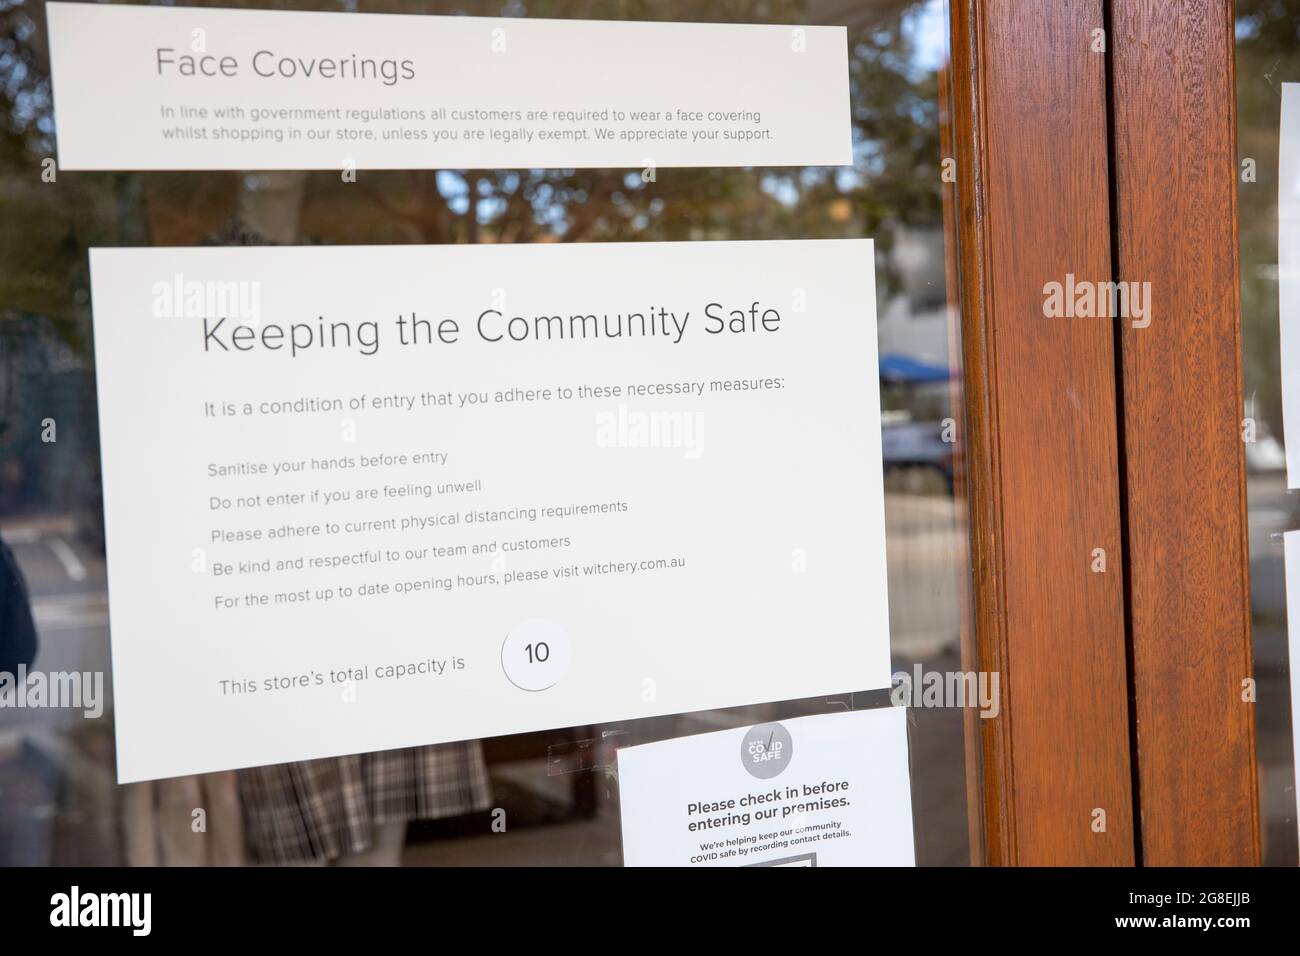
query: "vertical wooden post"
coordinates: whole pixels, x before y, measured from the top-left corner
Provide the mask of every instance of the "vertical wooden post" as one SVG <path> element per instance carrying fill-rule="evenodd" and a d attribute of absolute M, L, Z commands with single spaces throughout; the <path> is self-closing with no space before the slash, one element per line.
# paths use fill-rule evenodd
<path fill-rule="evenodd" d="M 975 605 L 975 655 L 981 669 L 1001 672 L 1001 715 L 978 723 L 986 861 L 995 864 L 1132 864 L 1134 858 L 1129 740 L 1114 330 L 1107 319 L 1045 316 L 1043 287 L 1050 282 L 1111 279 L 1111 249 L 1106 54 L 1095 49 L 1096 32 L 1104 28 L 1102 0 L 952 0 L 954 111 L 958 166 L 962 328 Z"/>
<path fill-rule="evenodd" d="M 1154 865 L 1257 865 L 1260 855 L 1253 704 L 1243 701 L 1243 681 L 1251 675 L 1247 529 L 1245 511 L 1237 228 L 1233 4 L 1227 0 L 1111 0 L 1117 280 L 1150 284 L 1152 308 L 1148 327 L 1122 326 L 1123 420 L 1134 707 L 1142 861 Z"/>

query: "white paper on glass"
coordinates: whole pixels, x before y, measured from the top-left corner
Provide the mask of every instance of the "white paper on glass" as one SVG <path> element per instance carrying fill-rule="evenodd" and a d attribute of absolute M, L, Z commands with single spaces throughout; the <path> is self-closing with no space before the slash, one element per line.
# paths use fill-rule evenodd
<path fill-rule="evenodd" d="M 1278 253 L 1280 338 L 1284 441 L 1286 453 L 1288 488 L 1300 487 L 1300 83 L 1283 83 L 1282 90 L 1278 193 L 1279 239 Z"/>
<path fill-rule="evenodd" d="M 120 780 L 128 781 L 803 697 L 890 685 L 872 242 L 865 240 L 807 241 L 457 246 L 92 249 L 91 265 Z"/>
<path fill-rule="evenodd" d="M 1300 769 L 1300 531 L 1291 531 L 1284 534 L 1284 550 L 1291 691 L 1292 737 L 1295 767 Z M 1297 801 L 1297 820 L 1300 820 L 1300 788 L 1292 792 Z"/>
<path fill-rule="evenodd" d="M 624 862 L 629 866 L 914 866 L 906 713 L 900 706 L 813 716 L 623 748 L 617 752 Z"/>
<path fill-rule="evenodd" d="M 521 19 L 49 3 L 47 7 L 59 167 L 72 170 L 610 168 L 847 165 L 852 163 L 847 44 L 845 27 Z"/>

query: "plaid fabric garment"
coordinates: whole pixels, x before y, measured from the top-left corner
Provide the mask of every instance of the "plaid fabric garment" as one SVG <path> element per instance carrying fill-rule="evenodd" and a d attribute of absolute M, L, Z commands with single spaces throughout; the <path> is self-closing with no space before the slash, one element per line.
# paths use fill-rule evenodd
<path fill-rule="evenodd" d="M 486 809 L 491 799 L 488 775 L 478 742 L 466 742 L 323 759 L 248 769 L 238 772 L 247 848 L 252 863 L 289 864 L 333 859 L 370 848 L 373 824 L 447 817 Z"/>

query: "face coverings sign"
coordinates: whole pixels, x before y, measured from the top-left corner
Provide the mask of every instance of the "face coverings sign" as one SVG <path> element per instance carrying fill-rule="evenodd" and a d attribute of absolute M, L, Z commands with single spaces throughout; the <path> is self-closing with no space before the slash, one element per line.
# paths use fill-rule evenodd
<path fill-rule="evenodd" d="M 333 169 L 349 175 L 359 169 L 612 168 L 851 165 L 847 32 L 843 27 L 478 18 L 52 3 L 47 5 L 59 167 L 69 170 Z"/>

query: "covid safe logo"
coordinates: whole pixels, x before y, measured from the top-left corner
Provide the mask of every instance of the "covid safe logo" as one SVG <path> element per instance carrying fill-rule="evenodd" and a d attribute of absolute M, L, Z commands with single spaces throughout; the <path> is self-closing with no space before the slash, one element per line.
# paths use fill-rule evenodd
<path fill-rule="evenodd" d="M 782 773 L 789 765 L 793 755 L 793 742 L 790 732 L 778 722 L 753 726 L 743 738 L 741 749 L 742 763 L 748 773 L 759 779 L 771 779 Z"/>

